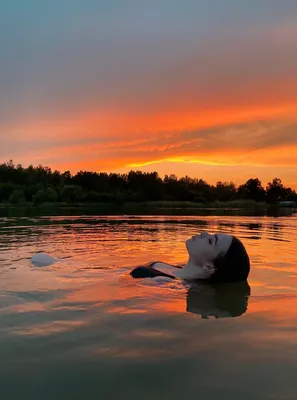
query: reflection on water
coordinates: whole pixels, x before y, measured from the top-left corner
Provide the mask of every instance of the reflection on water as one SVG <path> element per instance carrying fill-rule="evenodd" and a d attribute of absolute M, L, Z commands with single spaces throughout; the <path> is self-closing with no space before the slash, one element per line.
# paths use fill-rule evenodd
<path fill-rule="evenodd" d="M 280 218 L 260 217 L 186 217 L 161 216 L 153 217 L 78 217 L 17 218 L 4 218 L 0 220 L 0 261 L 1 269 L 0 292 L 0 358 L 1 399 L 74 399 L 78 398 L 141 399 L 178 399 L 197 392 L 202 399 L 224 398 L 233 399 L 296 399 L 297 387 L 295 372 L 297 352 L 297 282 L 296 264 L 297 218 L 293 216 Z M 155 260 L 178 264 L 186 260 L 185 239 L 203 229 L 235 234 L 243 240 L 251 258 L 251 271 L 248 283 L 223 285 L 195 285 L 188 287 L 177 281 L 133 280 L 129 274 L 132 267 Z M 37 252 L 47 252 L 60 260 L 50 267 L 38 268 L 30 264 L 30 257 Z"/>
<path fill-rule="evenodd" d="M 192 285 L 187 292 L 187 311 L 200 315 L 204 318 L 214 317 L 217 318 L 236 317 L 240 316 L 246 312 L 248 307 L 248 299 L 251 293 L 249 284 L 246 282 L 242 282 L 236 283 L 214 285 Z"/>

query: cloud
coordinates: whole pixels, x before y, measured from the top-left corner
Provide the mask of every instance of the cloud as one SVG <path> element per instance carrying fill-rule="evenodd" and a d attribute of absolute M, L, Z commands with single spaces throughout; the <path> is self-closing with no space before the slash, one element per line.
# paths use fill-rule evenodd
<path fill-rule="evenodd" d="M 1 53 L 0 86 L 0 157 L 3 161 L 13 158 L 15 162 L 48 164 L 54 167 L 76 170 L 82 168 L 114 170 L 136 166 L 158 166 L 159 171 L 166 165 L 192 166 L 193 175 L 197 164 L 217 166 L 211 176 L 220 176 L 219 166 L 241 166 L 262 168 L 266 166 L 283 166 L 285 175 L 292 179 L 290 168 L 295 168 L 297 92 L 296 71 L 297 67 L 296 4 L 288 0 L 281 2 L 264 0 L 260 3 L 254 0 L 245 3 L 217 1 L 215 7 L 205 0 L 182 3 L 176 0 L 166 0 L 145 2 L 129 0 L 130 8 L 119 1 L 82 2 L 66 0 L 61 4 L 54 0 L 46 5 L 34 0 L 28 0 L 24 6 L 15 7 L 6 2 L 0 15 L 0 47 Z"/>
<path fill-rule="evenodd" d="M 25 159 L 27 163 L 34 159 L 41 163 L 45 160 L 52 165 L 72 165 L 85 163 L 86 167 L 91 164 L 96 164 L 102 168 L 119 168 L 131 165 L 143 165 L 156 162 L 173 160 L 177 161 L 194 162 L 229 165 L 243 164 L 250 165 L 265 165 L 269 164 L 286 165 L 296 165 L 297 163 L 294 157 L 294 150 L 297 146 L 297 122 L 291 121 L 284 122 L 277 119 L 225 124 L 188 130 L 166 131 L 151 131 L 144 134 L 140 131 L 125 137 L 115 135 L 99 137 L 94 136 L 84 137 L 82 133 L 70 139 L 70 135 L 62 135 L 54 140 L 47 137 L 37 142 L 33 136 L 30 142 L 31 146 L 27 147 L 27 156 L 23 151 L 24 142 L 28 144 L 28 139 L 21 137 L 17 146 L 15 140 L 10 142 L 10 157 L 16 159 Z M 282 157 L 280 151 L 283 147 L 289 150 L 286 157 Z M 0 150 L 0 156 L 4 157 L 6 151 Z"/>
<path fill-rule="evenodd" d="M 71 16 L 66 6 L 62 6 L 55 1 L 44 10 L 30 0 L 25 9 L 11 10 L 0 21 L 0 36 L 7 40 L 0 44 L 2 53 L 0 77 L 1 92 L 0 115 L 2 123 L 13 124 L 47 118 L 58 119 L 88 110 L 102 114 L 109 112 L 116 114 L 120 112 L 131 114 L 182 111 L 203 114 L 207 109 L 268 106 L 295 101 L 297 92 L 296 71 L 297 64 L 296 43 L 294 39 L 296 7 L 273 4 L 269 3 L 270 15 L 269 19 L 265 7 L 251 2 L 240 10 L 233 0 L 231 10 L 222 2 L 217 2 L 216 7 L 211 7 L 204 1 L 188 4 L 182 10 L 176 1 L 174 8 L 168 1 L 141 6 L 135 2 L 130 10 L 118 4 L 118 9 L 100 2 L 96 8 L 88 2 L 81 8 L 78 3 L 72 4 Z"/>

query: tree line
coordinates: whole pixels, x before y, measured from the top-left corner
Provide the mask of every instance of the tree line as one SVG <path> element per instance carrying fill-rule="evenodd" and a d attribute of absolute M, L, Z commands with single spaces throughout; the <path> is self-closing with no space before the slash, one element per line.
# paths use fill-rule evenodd
<path fill-rule="evenodd" d="M 36 205 L 48 202 L 65 202 L 70 204 L 83 203 L 107 202 L 115 204 L 122 204 L 126 202 L 137 202 L 167 200 L 172 201 L 187 201 L 201 203 L 209 203 L 217 201 L 223 202 L 243 199 L 274 204 L 280 201 L 297 201 L 297 194 L 295 190 L 285 186 L 279 178 L 275 178 L 264 187 L 258 178 L 252 178 L 238 186 L 231 182 L 217 182 L 214 186 L 201 179 L 186 177 L 178 178 L 175 174 L 167 175 L 162 179 L 157 172 L 146 173 L 139 171 L 131 171 L 126 174 L 80 171 L 73 176 L 69 171 L 61 172 L 42 165 L 24 167 L 20 164 L 14 165 L 13 160 L 0 165 L 0 203 L 12 203 L 31 202 Z"/>

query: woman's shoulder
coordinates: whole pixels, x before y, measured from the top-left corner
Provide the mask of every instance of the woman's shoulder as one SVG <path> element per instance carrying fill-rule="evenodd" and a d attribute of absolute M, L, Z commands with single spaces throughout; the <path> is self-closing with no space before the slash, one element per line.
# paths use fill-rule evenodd
<path fill-rule="evenodd" d="M 177 268 L 182 268 L 181 266 L 177 266 L 166 263 L 159 261 L 153 261 L 140 266 L 135 267 L 130 273 L 133 278 L 143 278 L 160 276 L 164 276 L 169 277 L 173 279 L 175 279 L 174 272 L 175 272 Z"/>

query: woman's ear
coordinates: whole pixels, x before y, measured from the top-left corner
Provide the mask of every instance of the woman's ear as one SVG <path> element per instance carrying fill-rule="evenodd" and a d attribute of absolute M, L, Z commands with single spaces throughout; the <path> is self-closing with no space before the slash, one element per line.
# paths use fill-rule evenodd
<path fill-rule="evenodd" d="M 208 263 L 204 265 L 203 268 L 204 272 L 208 275 L 209 275 L 209 277 L 213 275 L 215 271 L 215 268 L 214 264 L 210 263 Z"/>

